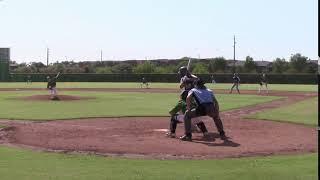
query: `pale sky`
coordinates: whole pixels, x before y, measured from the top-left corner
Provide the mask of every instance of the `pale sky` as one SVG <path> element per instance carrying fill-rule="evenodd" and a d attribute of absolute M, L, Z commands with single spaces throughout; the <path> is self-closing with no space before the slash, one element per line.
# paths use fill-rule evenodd
<path fill-rule="evenodd" d="M 86 0 L 0 0 L 0 47 L 11 47 L 11 59 L 20 62 L 26 62 L 37 61 L 46 62 L 46 48 L 50 47 L 50 61 L 72 60 L 79 61 L 100 60 L 100 50 L 103 50 L 103 60 L 131 59 L 180 58 L 186 56 L 198 57 L 200 54 L 200 58 L 223 56 L 228 59 L 233 59 L 233 36 L 236 35 L 236 59 L 244 59 L 248 54 L 256 60 L 272 60 L 278 57 L 289 58 L 292 53 L 300 53 L 312 59 L 318 59 L 317 53 L 318 41 L 318 0 L 312 0 Z"/>

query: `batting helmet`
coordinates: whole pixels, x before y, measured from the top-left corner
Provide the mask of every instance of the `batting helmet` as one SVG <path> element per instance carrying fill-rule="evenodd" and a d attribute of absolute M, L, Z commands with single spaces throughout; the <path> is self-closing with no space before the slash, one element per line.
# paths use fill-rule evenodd
<path fill-rule="evenodd" d="M 185 76 L 186 75 L 187 75 L 188 70 L 186 66 L 181 66 L 183 67 L 180 67 L 178 72 L 181 77 Z"/>

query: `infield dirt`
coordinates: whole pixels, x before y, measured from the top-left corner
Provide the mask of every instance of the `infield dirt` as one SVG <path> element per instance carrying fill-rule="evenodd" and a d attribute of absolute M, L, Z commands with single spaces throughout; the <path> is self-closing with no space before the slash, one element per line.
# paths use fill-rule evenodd
<path fill-rule="evenodd" d="M 317 96 L 317 93 L 271 92 L 270 95 L 284 96 L 284 98 L 270 102 L 222 112 L 221 114 L 228 140 L 224 141 L 220 140 L 212 120 L 206 117 L 203 119 L 210 133 L 209 138 L 203 138 L 201 133 L 193 133 L 193 142 L 182 142 L 175 138 L 167 138 L 162 130 L 168 128 L 169 124 L 169 117 L 132 117 L 110 118 L 93 118 L 89 119 L 48 121 L 44 122 L 18 121 L 2 120 L 0 123 L 9 127 L 0 131 L 0 143 L 7 145 L 24 147 L 48 151 L 93 153 L 97 154 L 113 156 L 150 158 L 165 159 L 201 159 L 254 156 L 263 156 L 277 154 L 289 154 L 313 152 L 317 152 L 317 133 L 316 128 L 301 125 L 259 120 L 246 120 L 244 116 L 269 109 L 283 106 Z M 183 124 L 178 125 L 177 135 L 183 135 Z M 243 93 L 252 94 L 248 90 Z M 148 89 L 143 91 L 157 91 Z M 160 88 L 157 92 L 163 92 Z"/>
<path fill-rule="evenodd" d="M 49 95 L 33 95 L 31 96 L 20 97 L 18 98 L 17 99 L 29 101 L 47 101 L 51 100 L 51 96 Z M 63 95 L 58 95 L 59 101 L 72 101 L 83 100 L 94 99 L 94 97 L 87 97 L 79 96 Z"/>

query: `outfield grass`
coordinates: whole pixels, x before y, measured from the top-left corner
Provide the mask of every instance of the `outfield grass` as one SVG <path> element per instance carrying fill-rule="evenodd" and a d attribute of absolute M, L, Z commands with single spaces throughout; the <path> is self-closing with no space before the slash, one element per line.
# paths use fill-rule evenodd
<path fill-rule="evenodd" d="M 83 100 L 77 101 L 42 101 L 34 102 L 16 99 L 18 97 L 43 94 L 47 92 L 25 91 L 19 91 L 15 92 L 0 92 L 0 105 L 1 109 L 0 114 L 0 118 L 7 119 L 47 120 L 56 119 L 65 119 L 89 117 L 110 117 L 133 116 L 168 116 L 168 110 L 174 106 L 178 99 L 178 93 L 126 93 L 104 92 L 82 92 L 84 91 L 73 92 L 69 91 L 63 92 L 63 94 L 81 96 L 96 97 L 96 99 Z M 274 100 L 281 97 L 248 95 L 226 94 L 218 94 L 217 98 L 220 103 L 221 110 L 228 110 L 245 106 L 257 104 Z"/>
<path fill-rule="evenodd" d="M 195 180 L 195 179 L 208 180 L 218 179 L 219 180 L 268 180 L 282 180 L 286 179 L 295 180 L 306 180 L 317 179 L 317 154 L 313 154 L 292 156 L 277 156 L 267 157 L 245 158 L 217 160 L 140 160 L 116 158 L 110 158 L 87 155 L 71 155 L 50 153 L 34 152 L 0 146 L 0 172 L 1 180 L 11 180 L 15 179 L 24 180 L 42 180 L 46 179 L 63 180 L 99 180 L 103 179 L 122 180 L 151 180 L 168 180 L 172 179 Z"/>
<path fill-rule="evenodd" d="M 101 82 L 58 82 L 57 87 L 60 88 L 140 88 L 140 83 L 123 83 Z M 269 84 L 269 90 L 290 91 L 302 91 L 317 92 L 317 85 L 304 85 L 298 84 L 300 85 L 292 84 Z M 31 84 L 21 83 L 0 83 L 0 88 L 46 88 L 46 83 L 36 82 Z M 173 88 L 177 89 L 179 85 L 176 83 L 151 83 L 150 86 L 152 88 Z M 221 83 L 213 84 L 210 83 L 206 84 L 209 88 L 216 89 L 230 89 L 233 84 L 227 83 Z M 259 84 L 241 84 L 239 88 L 242 90 L 258 90 Z"/>
<path fill-rule="evenodd" d="M 255 114 L 256 115 L 249 116 L 249 118 L 261 119 L 278 121 L 282 121 L 296 123 L 310 125 L 316 126 L 318 122 L 318 97 L 296 103 L 292 105 L 282 107 Z"/>

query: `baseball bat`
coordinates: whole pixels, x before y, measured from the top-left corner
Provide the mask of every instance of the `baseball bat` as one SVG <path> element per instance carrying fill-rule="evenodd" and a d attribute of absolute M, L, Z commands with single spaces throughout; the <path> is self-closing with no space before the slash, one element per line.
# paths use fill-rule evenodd
<path fill-rule="evenodd" d="M 190 69 L 191 59 L 190 57 L 187 65 L 187 69 L 189 72 Z"/>
<path fill-rule="evenodd" d="M 57 73 L 56 78 L 58 78 L 60 74 L 60 72 L 58 72 L 58 75 Z"/>

